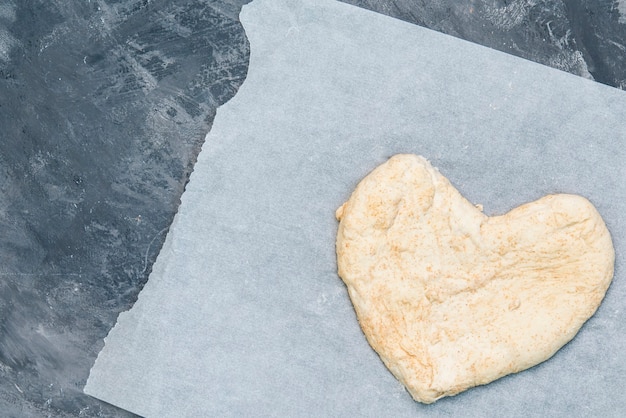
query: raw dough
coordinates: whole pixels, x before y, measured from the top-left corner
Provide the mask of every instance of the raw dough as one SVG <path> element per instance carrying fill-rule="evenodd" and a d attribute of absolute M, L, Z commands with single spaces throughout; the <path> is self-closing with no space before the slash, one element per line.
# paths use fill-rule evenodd
<path fill-rule="evenodd" d="M 346 285 L 364 334 L 390 371 L 404 384 L 416 401 L 429 403 L 533 366 L 547 359 L 574 337 L 585 321 L 592 316 L 601 302 L 613 276 L 614 252 L 610 235 L 600 215 L 589 201 L 577 195 L 550 195 L 519 207 L 502 216 L 488 217 L 468 201 L 424 158 L 413 155 L 396 155 L 362 180 L 348 201 L 337 210 L 336 217 L 340 222 L 336 244 L 339 274 Z"/>

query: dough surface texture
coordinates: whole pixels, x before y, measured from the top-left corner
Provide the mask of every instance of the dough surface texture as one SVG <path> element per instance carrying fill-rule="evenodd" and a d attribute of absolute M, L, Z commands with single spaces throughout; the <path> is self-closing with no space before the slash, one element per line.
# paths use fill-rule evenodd
<path fill-rule="evenodd" d="M 393 157 L 366 176 L 336 214 L 339 224 L 336 245 L 339 275 L 345 283 L 362 329 L 369 343 L 396 378 L 403 383 L 416 401 L 427 403 L 529 368 L 547 359 L 574 337 L 585 321 L 593 315 L 600 304 L 613 276 L 614 252 L 610 234 L 595 207 L 582 196 L 564 194 L 550 195 L 518 207 L 501 216 L 489 217 L 468 201 L 425 159 L 415 155 L 401 154 Z"/>

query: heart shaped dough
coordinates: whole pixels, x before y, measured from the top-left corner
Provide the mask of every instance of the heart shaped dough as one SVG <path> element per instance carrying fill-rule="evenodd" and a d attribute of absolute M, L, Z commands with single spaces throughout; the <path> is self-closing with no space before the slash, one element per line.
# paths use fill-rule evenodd
<path fill-rule="evenodd" d="M 579 196 L 566 194 L 550 195 L 519 207 L 502 216 L 488 217 L 468 201 L 424 158 L 413 155 L 397 155 L 377 168 L 361 181 L 348 201 L 337 210 L 336 216 L 340 221 L 336 245 L 339 275 L 345 283 L 365 336 L 390 371 L 404 384 L 416 401 L 429 403 L 533 366 L 547 359 L 574 337 L 585 321 L 592 316 L 601 302 L 613 276 L 614 252 L 610 235 L 600 215 L 589 201 Z"/>

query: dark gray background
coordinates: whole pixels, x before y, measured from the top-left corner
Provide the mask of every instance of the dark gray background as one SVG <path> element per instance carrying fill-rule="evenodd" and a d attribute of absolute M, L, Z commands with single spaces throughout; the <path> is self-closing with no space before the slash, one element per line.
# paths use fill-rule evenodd
<path fill-rule="evenodd" d="M 243 0 L 0 0 L 0 307 L 0 415 L 10 417 L 71 416 L 128 416 L 132 415 L 81 394 L 90 369 L 119 313 L 130 308 L 148 277 L 217 107 L 233 96 L 245 78 L 249 53 L 247 39 L 237 19 Z M 620 88 L 626 88 L 626 1 L 499 1 L 443 0 L 438 2 L 349 0 L 354 4 Z"/>

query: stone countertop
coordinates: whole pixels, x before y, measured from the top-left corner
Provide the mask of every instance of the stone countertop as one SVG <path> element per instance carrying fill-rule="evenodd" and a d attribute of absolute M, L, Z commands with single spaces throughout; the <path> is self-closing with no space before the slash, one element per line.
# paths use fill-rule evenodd
<path fill-rule="evenodd" d="M 76 416 L 122 417 L 133 415 L 81 394 L 90 369 L 119 313 L 129 309 L 147 280 L 217 107 L 232 97 L 246 77 L 249 46 L 237 16 L 244 0 L 88 0 L 77 2 L 62 0 L 22 2 L 7 0 L 0 4 L 0 181 L 0 407 L 5 417 Z M 626 87 L 626 1 L 596 2 L 578 0 L 567 2 L 447 0 L 436 2 L 349 0 L 350 3 L 620 88 Z"/>

